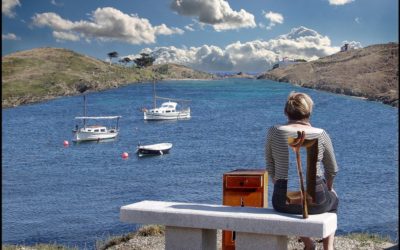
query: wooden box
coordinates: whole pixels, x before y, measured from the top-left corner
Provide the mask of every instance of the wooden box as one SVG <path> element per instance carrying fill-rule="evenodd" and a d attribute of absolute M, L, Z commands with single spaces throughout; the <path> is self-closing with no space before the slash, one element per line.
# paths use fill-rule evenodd
<path fill-rule="evenodd" d="M 263 207 L 268 207 L 268 175 L 265 169 L 237 169 L 223 174 L 223 205 L 236 206 Z M 235 232 L 224 230 L 222 232 L 222 250 L 235 250 Z"/>

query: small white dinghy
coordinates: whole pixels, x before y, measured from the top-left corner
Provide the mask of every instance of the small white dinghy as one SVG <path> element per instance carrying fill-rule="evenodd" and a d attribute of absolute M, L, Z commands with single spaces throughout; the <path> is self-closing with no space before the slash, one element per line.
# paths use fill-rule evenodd
<path fill-rule="evenodd" d="M 137 156 L 156 155 L 161 155 L 169 153 L 169 151 L 172 147 L 172 143 L 157 143 L 159 144 L 141 145 L 139 144 L 137 147 L 137 151 L 135 152 L 139 155 Z"/>

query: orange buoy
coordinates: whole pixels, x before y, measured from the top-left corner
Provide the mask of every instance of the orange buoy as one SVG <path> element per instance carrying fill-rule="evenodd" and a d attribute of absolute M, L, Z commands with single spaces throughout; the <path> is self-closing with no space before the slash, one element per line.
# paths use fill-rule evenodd
<path fill-rule="evenodd" d="M 63 144 L 65 147 L 69 146 L 69 142 L 66 140 L 64 140 Z"/>
<path fill-rule="evenodd" d="M 122 154 L 122 158 L 125 159 L 126 159 L 130 156 L 129 155 L 127 152 L 123 152 Z"/>

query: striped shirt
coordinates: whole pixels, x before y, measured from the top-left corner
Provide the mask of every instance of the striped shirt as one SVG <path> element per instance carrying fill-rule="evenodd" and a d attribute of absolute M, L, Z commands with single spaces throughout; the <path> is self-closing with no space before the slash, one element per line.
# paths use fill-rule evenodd
<path fill-rule="evenodd" d="M 306 139 L 318 139 L 318 149 L 317 172 L 317 176 L 323 177 L 325 174 L 325 178 L 334 177 L 338 171 L 338 167 L 335 158 L 333 146 L 330 137 L 323 129 L 310 127 L 302 128 L 300 129 L 292 126 L 284 125 L 277 125 L 269 128 L 267 135 L 265 149 L 266 165 L 269 176 L 275 179 L 288 179 L 289 157 L 289 152 L 288 137 L 292 137 L 297 138 L 297 131 L 301 130 L 305 131 Z M 322 161 L 323 168 L 320 166 Z"/>

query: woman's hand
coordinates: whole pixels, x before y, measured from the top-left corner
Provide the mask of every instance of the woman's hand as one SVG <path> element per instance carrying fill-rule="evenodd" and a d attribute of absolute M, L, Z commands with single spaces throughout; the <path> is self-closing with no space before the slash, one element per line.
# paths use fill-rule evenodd
<path fill-rule="evenodd" d="M 331 191 L 332 191 L 333 187 L 333 183 L 334 177 L 330 177 L 328 178 L 326 183 L 327 183 L 328 190 Z"/>

